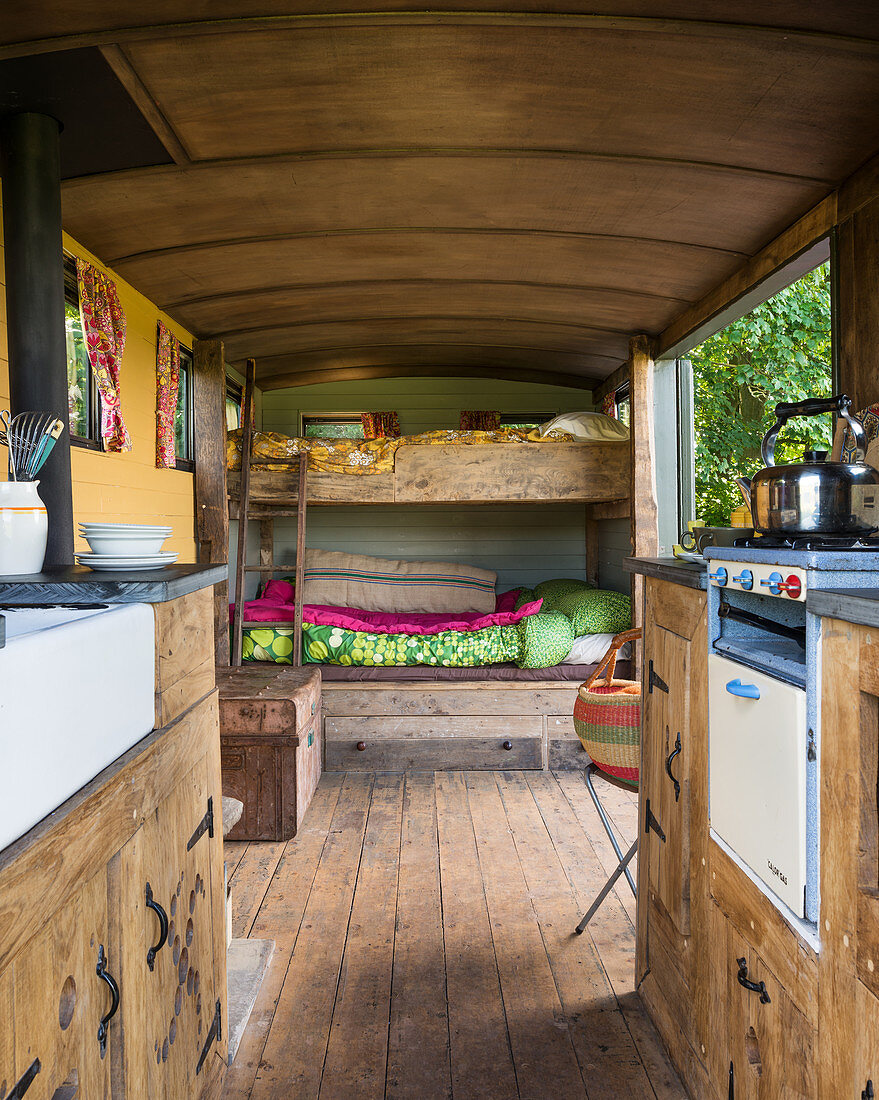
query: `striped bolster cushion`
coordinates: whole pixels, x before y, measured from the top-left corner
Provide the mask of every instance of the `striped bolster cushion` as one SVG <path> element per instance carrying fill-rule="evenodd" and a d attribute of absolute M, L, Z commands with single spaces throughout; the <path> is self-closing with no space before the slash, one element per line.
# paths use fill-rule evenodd
<path fill-rule="evenodd" d="M 387 612 L 494 612 L 496 573 L 460 563 L 416 562 L 384 559 L 335 551 L 306 549 L 304 603 L 336 606 Z"/>

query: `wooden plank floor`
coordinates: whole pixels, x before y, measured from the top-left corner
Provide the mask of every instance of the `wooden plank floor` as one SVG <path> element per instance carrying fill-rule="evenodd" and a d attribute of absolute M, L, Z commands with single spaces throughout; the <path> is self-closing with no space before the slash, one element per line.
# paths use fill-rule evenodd
<path fill-rule="evenodd" d="M 233 935 L 275 939 L 275 952 L 224 1090 L 225 1100 L 404 1100 L 578 1100 L 624 1100 L 629 1097 L 681 1100 L 687 1097 L 633 988 L 635 907 L 627 885 L 609 896 L 583 936 L 572 935 L 577 922 L 616 862 L 580 773 L 444 773 L 376 774 L 324 774 L 298 837 L 287 844 L 230 842 L 225 849 L 232 889 Z M 603 803 L 629 846 L 637 831 L 636 797 L 596 780 Z"/>

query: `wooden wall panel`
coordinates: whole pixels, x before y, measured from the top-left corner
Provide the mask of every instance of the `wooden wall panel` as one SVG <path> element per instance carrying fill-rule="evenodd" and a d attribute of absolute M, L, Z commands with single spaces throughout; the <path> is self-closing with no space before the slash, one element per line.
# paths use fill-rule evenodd
<path fill-rule="evenodd" d="M 852 397 L 853 410 L 859 410 L 879 400 L 879 360 L 876 355 L 879 344 L 879 199 L 875 199 L 838 227 L 837 247 L 838 265 L 838 316 L 837 320 L 839 389 Z"/>

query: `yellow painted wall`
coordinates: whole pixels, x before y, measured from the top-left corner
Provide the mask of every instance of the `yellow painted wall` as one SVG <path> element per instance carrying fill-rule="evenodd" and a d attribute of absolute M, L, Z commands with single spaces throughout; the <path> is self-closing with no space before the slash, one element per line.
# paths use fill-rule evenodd
<path fill-rule="evenodd" d="M 175 470 L 162 470 L 155 467 L 155 426 L 156 392 L 155 377 L 157 321 L 160 317 L 186 346 L 192 348 L 192 336 L 87 251 L 65 234 L 64 248 L 106 270 L 116 282 L 128 326 L 120 379 L 122 413 L 132 441 L 132 450 L 121 455 L 72 447 L 74 521 L 157 523 L 172 525 L 173 533 L 163 549 L 179 551 L 182 563 L 195 561 L 193 474 Z M 9 396 L 6 326 L 5 268 L 2 263 L 2 241 L 0 237 L 0 408 L 8 408 Z M 0 478 L 6 478 L 6 454 L 0 447 Z M 88 545 L 77 536 L 76 550 L 88 550 Z"/>

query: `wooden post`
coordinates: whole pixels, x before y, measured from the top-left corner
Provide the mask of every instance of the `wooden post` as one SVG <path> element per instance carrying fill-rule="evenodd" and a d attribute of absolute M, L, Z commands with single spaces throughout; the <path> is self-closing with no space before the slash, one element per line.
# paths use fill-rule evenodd
<path fill-rule="evenodd" d="M 252 437 L 252 412 L 255 383 L 255 359 L 247 359 L 242 412 L 242 444 L 239 498 L 235 596 L 231 648 L 231 664 L 236 667 L 242 664 L 242 639 L 244 594 L 246 570 L 246 553 L 250 488 Z"/>
<path fill-rule="evenodd" d="M 879 199 L 875 199 L 838 226 L 836 249 L 836 309 L 838 390 L 847 393 L 852 400 L 852 411 L 858 411 L 879 400 L 879 364 L 875 353 L 879 343 L 879 220 Z"/>
<path fill-rule="evenodd" d="M 658 514 L 656 494 L 654 460 L 653 401 L 653 375 L 654 363 L 649 338 L 643 334 L 631 338 L 629 363 L 630 387 L 631 515 L 631 532 L 632 554 L 637 557 L 654 557 L 658 551 Z M 644 584 L 644 577 L 636 574 L 633 578 L 632 593 L 633 625 L 641 625 Z"/>
<path fill-rule="evenodd" d="M 297 545 L 295 579 L 294 614 L 294 642 L 293 659 L 295 668 L 302 666 L 302 627 L 304 587 L 307 496 L 307 482 L 308 452 L 302 452 L 299 456 L 299 481 L 297 507 Z"/>
<path fill-rule="evenodd" d="M 226 474 L 225 367 L 222 340 L 194 340 L 193 359 L 194 462 L 195 519 L 198 563 L 227 563 L 229 528 Z M 224 582 L 214 588 L 215 653 L 217 665 L 229 664 L 228 582 Z"/>

